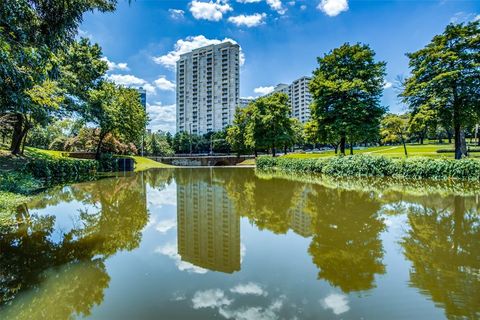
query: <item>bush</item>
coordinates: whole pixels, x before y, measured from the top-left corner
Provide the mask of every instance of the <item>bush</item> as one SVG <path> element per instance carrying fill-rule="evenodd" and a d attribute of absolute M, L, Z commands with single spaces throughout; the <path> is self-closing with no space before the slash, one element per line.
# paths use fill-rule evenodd
<path fill-rule="evenodd" d="M 440 153 L 455 153 L 455 149 L 451 148 L 450 149 L 446 148 L 447 149 L 439 149 L 435 152 Z M 472 153 L 476 153 L 480 152 L 480 147 L 468 147 L 468 152 Z"/>
<path fill-rule="evenodd" d="M 33 177 L 32 175 L 24 172 L 5 172 L 0 174 L 0 191 L 25 195 L 30 194 L 35 191 L 41 188 L 42 186 L 41 182 Z"/>
<path fill-rule="evenodd" d="M 25 170 L 33 176 L 34 178 L 52 181 L 64 181 L 79 180 L 90 177 L 95 176 L 97 169 L 97 162 L 93 160 L 87 160 L 64 158 L 56 158 L 47 157 L 43 158 L 37 158 L 29 162 L 26 166 Z"/>
<path fill-rule="evenodd" d="M 392 177 L 422 179 L 447 179 L 451 178 L 469 180 L 480 180 L 480 161 L 473 159 L 464 159 L 460 160 L 446 159 L 437 159 L 418 157 L 401 160 L 379 156 L 361 155 L 353 155 L 355 156 L 337 157 L 318 159 L 303 159 L 260 157 L 257 160 L 257 168 L 260 170 L 279 170 L 288 172 L 309 173 L 320 173 L 333 176 L 359 176 L 382 177 Z"/>
<path fill-rule="evenodd" d="M 117 160 L 114 156 L 113 154 L 106 153 L 102 153 L 100 157 L 100 159 L 98 163 L 98 171 L 103 172 L 113 172 L 118 171 L 118 164 Z"/>

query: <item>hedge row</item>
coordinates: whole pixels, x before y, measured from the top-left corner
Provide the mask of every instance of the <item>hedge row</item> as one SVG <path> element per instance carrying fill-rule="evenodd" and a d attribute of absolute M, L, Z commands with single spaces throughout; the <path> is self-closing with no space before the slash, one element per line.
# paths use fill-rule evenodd
<path fill-rule="evenodd" d="M 381 156 L 359 155 L 324 158 L 316 159 L 299 159 L 285 158 L 259 157 L 256 162 L 258 170 L 280 170 L 288 172 L 309 173 L 319 173 L 334 176 L 356 176 L 389 177 L 424 179 L 447 179 L 452 178 L 468 180 L 480 180 L 480 161 L 472 159 L 452 160 L 454 159 L 438 159 L 418 157 L 403 159 L 394 159 Z"/>
<path fill-rule="evenodd" d="M 440 153 L 455 153 L 455 149 L 451 148 L 450 149 L 446 148 L 448 149 L 439 149 L 435 152 Z M 480 152 L 480 147 L 470 147 L 466 150 L 471 153 L 476 153 Z"/>
<path fill-rule="evenodd" d="M 52 158 L 38 158 L 29 162 L 26 166 L 25 171 L 31 174 L 34 178 L 46 180 L 57 181 L 77 180 L 97 175 L 96 174 L 98 165 L 97 161 L 91 160 L 84 160 L 65 158 Z"/>

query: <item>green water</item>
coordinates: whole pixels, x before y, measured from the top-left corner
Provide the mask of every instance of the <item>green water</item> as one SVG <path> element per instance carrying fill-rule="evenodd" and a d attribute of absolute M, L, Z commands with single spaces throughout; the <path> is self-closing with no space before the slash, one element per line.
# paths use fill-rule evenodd
<path fill-rule="evenodd" d="M 0 319 L 242 319 L 480 319 L 480 207 L 479 196 L 429 192 L 429 183 L 417 190 L 378 191 L 363 187 L 344 189 L 327 184 L 300 181 L 256 174 L 253 169 L 228 168 L 203 169 L 161 169 L 58 188 L 40 195 L 26 206 L 18 209 L 17 224 L 0 232 Z"/>

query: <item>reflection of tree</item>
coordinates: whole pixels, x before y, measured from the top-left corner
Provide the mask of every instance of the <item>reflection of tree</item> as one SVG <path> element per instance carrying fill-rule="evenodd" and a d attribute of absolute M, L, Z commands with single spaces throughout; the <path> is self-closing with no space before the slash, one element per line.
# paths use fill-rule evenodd
<path fill-rule="evenodd" d="M 292 216 L 291 208 L 295 194 L 295 189 L 301 184 L 275 178 L 270 180 L 264 179 L 258 179 L 253 171 L 247 170 L 238 170 L 235 172 L 231 172 L 229 177 L 225 177 L 225 187 L 229 196 L 234 203 L 237 211 L 241 215 L 246 217 L 260 229 L 267 229 L 275 233 L 280 234 L 286 233 L 290 227 Z"/>
<path fill-rule="evenodd" d="M 380 216 L 381 202 L 371 193 L 328 188 L 319 185 L 299 182 L 280 178 L 260 179 L 251 171 L 238 171 L 225 178 L 225 184 L 229 197 L 234 201 L 236 209 L 244 216 L 261 229 L 265 228 L 276 233 L 284 233 L 290 229 L 303 236 L 314 234 L 309 250 L 314 262 L 320 270 L 318 276 L 347 292 L 372 289 L 375 274 L 385 274 L 385 267 L 382 263 L 383 249 L 380 234 L 386 227 Z"/>
<path fill-rule="evenodd" d="M 55 216 L 50 215 L 42 216 L 30 214 L 27 208 L 20 209 L 17 218 L 17 225 L 11 227 L 0 235 L 0 317 L 15 315 L 16 318 L 25 319 L 47 318 L 52 319 L 68 319 L 74 314 L 88 315 L 93 305 L 98 304 L 103 300 L 103 291 L 108 285 L 109 277 L 106 272 L 104 262 L 106 258 L 120 250 L 132 250 L 140 244 L 142 230 L 148 221 L 145 193 L 145 180 L 142 173 L 120 178 L 77 184 L 65 189 L 60 189 L 56 199 L 55 193 L 49 192 L 47 200 L 38 202 L 40 207 L 66 201 L 76 200 L 87 206 L 78 213 L 79 221 L 67 232 L 58 235 L 59 230 L 55 230 Z M 160 179 L 155 179 L 157 185 L 162 185 Z"/>
<path fill-rule="evenodd" d="M 380 205 L 370 193 L 355 192 L 336 189 L 328 189 L 321 187 L 315 187 L 316 194 L 311 195 L 307 209 L 316 217 L 315 232 L 309 250 L 314 262 L 319 268 L 319 277 L 328 281 L 334 286 L 338 286 L 345 292 L 367 290 L 372 288 L 375 274 L 381 274 L 385 273 L 385 267 L 382 263 L 383 253 L 382 244 L 379 235 L 386 227 L 378 214 Z"/>
<path fill-rule="evenodd" d="M 411 284 L 420 289 L 422 293 L 429 295 L 435 303 L 443 307 L 449 319 L 478 319 L 480 315 L 480 219 L 476 210 L 465 210 L 465 198 L 456 195 L 453 200 L 453 210 L 446 207 L 422 207 L 411 207 L 408 216 L 410 228 L 402 243 L 406 257 L 414 264 L 410 275 Z"/>

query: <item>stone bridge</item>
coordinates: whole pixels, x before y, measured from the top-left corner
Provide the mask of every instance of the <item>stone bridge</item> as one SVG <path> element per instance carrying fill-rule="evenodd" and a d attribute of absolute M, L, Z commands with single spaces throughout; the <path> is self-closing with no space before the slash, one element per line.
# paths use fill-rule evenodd
<path fill-rule="evenodd" d="M 152 160 L 166 164 L 177 166 L 234 166 L 248 159 L 254 159 L 254 156 L 247 156 L 243 155 L 239 157 L 235 155 L 213 156 L 192 155 L 190 156 L 185 156 L 163 157 L 148 157 Z"/>

